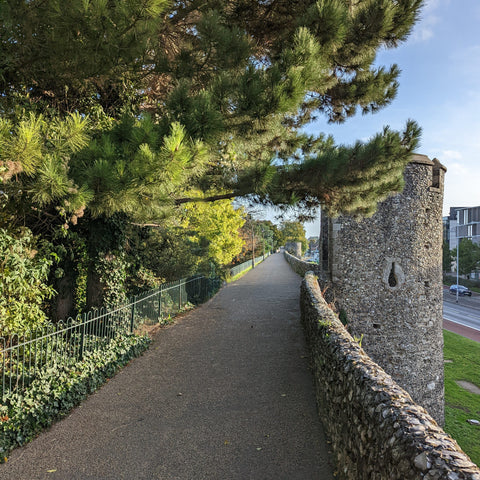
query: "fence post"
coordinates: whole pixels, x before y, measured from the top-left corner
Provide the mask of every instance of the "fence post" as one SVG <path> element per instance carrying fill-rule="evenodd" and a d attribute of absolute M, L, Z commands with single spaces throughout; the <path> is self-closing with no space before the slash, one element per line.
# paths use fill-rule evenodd
<path fill-rule="evenodd" d="M 158 312 L 158 322 L 160 323 L 162 320 L 162 291 L 163 285 L 160 285 L 159 290 L 159 296 L 158 303 L 159 301 Z"/>
<path fill-rule="evenodd" d="M 81 361 L 83 360 L 84 350 L 85 329 L 86 327 L 87 313 L 82 315 L 82 320 L 80 338 L 80 343 L 79 360 Z"/>
<path fill-rule="evenodd" d="M 5 381 L 6 369 L 5 370 L 6 362 L 6 351 L 5 353 L 6 345 L 6 341 L 4 337 L 0 338 L 0 346 L 2 353 L 0 361 L 1 361 L 2 383 L 2 404 L 6 396 L 6 385 Z"/>
<path fill-rule="evenodd" d="M 181 278 L 178 282 L 179 294 L 179 312 L 181 311 L 182 307 L 182 281 Z"/>
<path fill-rule="evenodd" d="M 130 333 L 133 334 L 134 329 L 135 313 L 136 299 L 138 298 L 135 296 L 134 295 L 133 299 L 131 311 L 130 329 Z"/>

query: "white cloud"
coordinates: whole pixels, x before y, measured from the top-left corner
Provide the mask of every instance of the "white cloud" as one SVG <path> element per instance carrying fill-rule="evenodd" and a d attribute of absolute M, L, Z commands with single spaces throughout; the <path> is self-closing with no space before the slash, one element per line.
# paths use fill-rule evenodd
<path fill-rule="evenodd" d="M 444 212 L 448 210 L 451 206 L 480 206 L 480 192 L 479 188 L 480 182 L 480 171 L 477 165 L 476 159 L 478 150 L 466 144 L 463 149 L 460 145 L 457 149 L 441 151 L 444 157 L 440 158 L 441 163 L 445 165 L 447 169 L 445 180 L 444 203 Z"/>
<path fill-rule="evenodd" d="M 430 25 L 426 24 L 426 22 L 422 22 L 418 27 L 414 29 L 413 34 L 412 32 L 411 41 L 412 43 L 423 42 L 433 37 L 434 35 L 433 27 L 433 23 Z"/>
<path fill-rule="evenodd" d="M 480 177 L 479 173 L 469 168 L 463 164 L 454 163 L 452 164 L 447 164 L 447 172 L 445 178 L 444 205 L 444 212 L 448 212 L 448 209 L 453 206 L 480 206 L 480 197 L 478 187 L 480 181 Z"/>
<path fill-rule="evenodd" d="M 415 26 L 411 38 L 411 42 L 423 42 L 433 37 L 434 35 L 434 27 L 439 22 L 439 18 L 435 12 L 442 3 L 448 3 L 449 0 L 428 0 L 423 8 L 420 15 L 420 19 Z"/>

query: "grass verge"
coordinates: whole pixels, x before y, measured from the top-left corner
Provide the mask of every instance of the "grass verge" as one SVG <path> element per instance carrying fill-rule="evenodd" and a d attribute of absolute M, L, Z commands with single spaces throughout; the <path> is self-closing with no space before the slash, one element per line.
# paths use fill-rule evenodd
<path fill-rule="evenodd" d="M 453 437 L 470 457 L 473 462 L 480 466 L 480 427 L 467 423 L 468 419 L 480 420 L 480 395 L 472 393 L 457 385 L 456 381 L 466 381 L 480 387 L 480 343 L 474 341 L 453 333 L 444 330 L 445 384 L 445 431 Z"/>
<path fill-rule="evenodd" d="M 245 270 L 244 270 L 233 277 L 231 277 L 225 281 L 228 283 L 230 283 L 236 280 L 237 280 L 242 277 L 251 270 L 252 270 L 252 267 L 250 267 Z"/>

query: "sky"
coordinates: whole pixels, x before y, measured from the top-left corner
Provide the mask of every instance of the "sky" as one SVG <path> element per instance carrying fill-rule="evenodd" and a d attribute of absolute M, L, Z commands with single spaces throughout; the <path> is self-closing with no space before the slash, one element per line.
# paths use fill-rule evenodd
<path fill-rule="evenodd" d="M 409 118 L 416 120 L 422 128 L 421 144 L 416 152 L 438 160 L 447 168 L 444 197 L 444 216 L 451 206 L 480 206 L 480 0 L 428 0 L 422 11 L 420 22 L 416 24 L 409 38 L 398 48 L 379 52 L 376 64 L 389 66 L 395 62 L 401 70 L 399 91 L 394 101 L 375 115 L 359 115 L 340 125 L 328 125 L 325 120 L 320 119 L 308 129 L 313 133 L 324 132 L 333 135 L 336 143 L 351 145 L 357 140 L 367 140 L 388 125 L 394 130 L 402 130 Z M 319 236 L 319 221 L 305 225 L 307 236 Z"/>

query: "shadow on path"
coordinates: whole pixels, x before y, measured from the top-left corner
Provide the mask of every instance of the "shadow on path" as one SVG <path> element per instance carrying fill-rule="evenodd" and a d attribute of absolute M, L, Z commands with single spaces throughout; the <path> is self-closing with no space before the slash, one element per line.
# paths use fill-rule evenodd
<path fill-rule="evenodd" d="M 51 479 L 74 480 L 130 479 L 195 480 L 204 479 L 301 480 L 333 478 L 322 430 L 317 416 L 312 375 L 309 370 L 306 346 L 300 324 L 299 301 L 300 277 L 291 271 L 281 254 L 270 257 L 241 279 L 225 287 L 211 300 L 201 307 L 181 317 L 175 325 L 159 331 L 149 351 L 124 369 L 68 416 L 29 444 L 12 452 L 7 464 L 0 466 L 0 479 Z"/>

